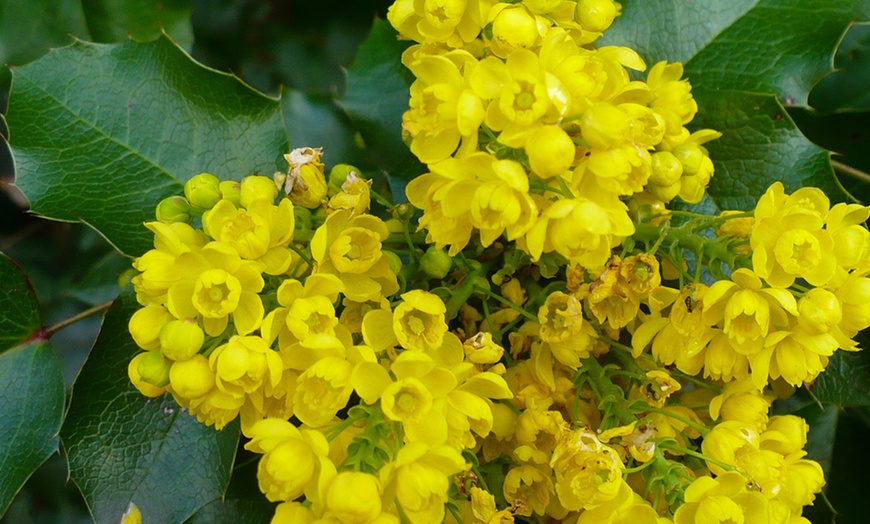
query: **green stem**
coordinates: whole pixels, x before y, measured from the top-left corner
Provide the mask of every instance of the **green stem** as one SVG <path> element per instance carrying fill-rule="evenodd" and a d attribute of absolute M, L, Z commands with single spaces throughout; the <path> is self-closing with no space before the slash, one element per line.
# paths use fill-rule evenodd
<path fill-rule="evenodd" d="M 489 298 L 493 298 L 517 312 L 521 315 L 534 322 L 539 322 L 538 318 L 529 312 L 503 297 L 483 288 L 475 287 L 474 290 L 479 293 L 486 294 Z"/>
<path fill-rule="evenodd" d="M 59 331 L 79 321 L 101 312 L 109 308 L 115 300 L 111 300 L 101 304 L 97 305 L 79 313 L 61 321 L 43 330 L 43 335 L 46 340 Z"/>
<path fill-rule="evenodd" d="M 665 409 L 658 408 L 651 406 L 644 407 L 644 411 L 654 412 L 677 420 L 697 430 L 702 436 L 706 436 L 711 430 L 708 428 L 689 419 L 673 413 Z"/>
<path fill-rule="evenodd" d="M 296 246 L 292 242 L 288 244 L 289 249 L 295 253 L 307 264 L 313 268 L 313 263 L 311 258 L 303 251 Z"/>
<path fill-rule="evenodd" d="M 658 447 L 665 450 L 668 450 L 677 452 L 697 458 L 704 461 L 718 466 L 727 471 L 734 471 L 738 469 L 734 466 L 712 458 L 693 450 L 676 445 L 663 443 L 659 443 Z"/>

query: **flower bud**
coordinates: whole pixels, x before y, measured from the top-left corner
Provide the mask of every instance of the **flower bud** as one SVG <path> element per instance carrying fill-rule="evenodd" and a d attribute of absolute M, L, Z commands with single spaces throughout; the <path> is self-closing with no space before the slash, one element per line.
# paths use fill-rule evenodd
<path fill-rule="evenodd" d="M 650 184 L 645 187 L 645 190 L 649 192 L 654 197 L 663 202 L 669 202 L 675 198 L 679 194 L 682 189 L 683 185 L 681 181 L 678 181 L 670 185 L 665 186 Z"/>
<path fill-rule="evenodd" d="M 635 220 L 642 222 L 648 221 L 651 217 L 666 214 L 667 210 L 662 200 L 654 196 L 649 191 L 640 193 L 636 193 L 629 199 L 627 203 L 630 213 Z"/>
<path fill-rule="evenodd" d="M 525 150 L 529 158 L 530 166 L 535 173 L 542 178 L 549 178 L 561 175 L 570 168 L 574 161 L 575 155 L 575 145 L 569 136 L 561 127 L 554 125 L 548 125 L 540 128 L 533 133 L 526 144 Z"/>
<path fill-rule="evenodd" d="M 159 335 L 162 354 L 167 358 L 176 361 L 181 361 L 189 359 L 198 353 L 204 341 L 204 334 L 202 330 L 195 320 L 192 319 L 174 320 L 163 326 Z"/>
<path fill-rule="evenodd" d="M 663 151 L 652 154 L 652 172 L 648 183 L 660 186 L 671 186 L 680 180 L 683 172 L 683 166 L 677 157 L 668 151 Z"/>
<path fill-rule="evenodd" d="M 213 175 L 206 173 L 202 173 L 193 177 L 185 183 L 184 190 L 184 194 L 191 205 L 201 210 L 206 210 L 210 209 L 221 199 L 220 182 L 218 178 Z"/>
<path fill-rule="evenodd" d="M 264 198 L 273 204 L 278 194 L 278 188 L 273 180 L 269 179 L 268 177 L 252 175 L 244 178 L 241 183 L 239 201 L 242 206 L 247 207 L 252 202 L 257 199 Z"/>
<path fill-rule="evenodd" d="M 136 389 L 145 396 L 151 398 L 157 397 L 165 393 L 165 388 L 156 386 L 144 381 L 143 380 L 139 372 L 139 366 L 141 361 L 148 355 L 156 352 L 144 352 L 135 356 L 130 362 L 127 369 L 130 380 Z"/>
<path fill-rule="evenodd" d="M 370 522 L 380 514 L 382 509 L 380 485 L 376 476 L 362 472 L 344 471 L 339 473 L 331 479 L 326 489 L 326 498 L 327 514 L 334 517 L 341 522 Z"/>
<path fill-rule="evenodd" d="M 240 207 L 240 193 L 241 185 L 236 181 L 224 181 L 219 184 L 219 188 L 223 199 L 227 200 L 237 207 Z"/>
<path fill-rule="evenodd" d="M 843 316 L 842 307 L 838 298 L 831 292 L 822 288 L 813 288 L 804 295 L 798 302 L 799 318 L 799 325 L 814 335 L 828 333 L 839 324 Z"/>
<path fill-rule="evenodd" d="M 463 347 L 468 361 L 477 364 L 493 364 L 499 361 L 502 357 L 505 349 L 494 341 L 491 333 L 480 332 L 464 342 Z"/>
<path fill-rule="evenodd" d="M 594 32 L 602 32 L 610 27 L 618 13 L 617 6 L 613 0 L 579 0 L 576 5 L 575 12 L 576 21 L 585 29 Z"/>
<path fill-rule="evenodd" d="M 509 52 L 515 50 L 532 48 L 539 37 L 536 17 L 524 6 L 520 4 L 503 8 L 495 17 L 492 22 L 492 28 L 493 40 L 505 50 Z"/>
<path fill-rule="evenodd" d="M 434 246 L 430 246 L 420 260 L 420 268 L 429 278 L 436 279 L 441 279 L 447 276 L 452 267 L 452 258 L 442 249 L 438 249 Z"/>
<path fill-rule="evenodd" d="M 697 175 L 702 166 L 705 154 L 697 144 L 689 142 L 680 145 L 674 148 L 671 152 L 683 165 L 683 176 L 692 176 Z"/>
<path fill-rule="evenodd" d="M 391 218 L 384 221 L 389 233 L 402 233 L 404 230 L 403 222 L 400 220 L 395 218 Z"/>
<path fill-rule="evenodd" d="M 156 210 L 156 216 L 157 220 L 164 223 L 185 222 L 191 221 L 190 210 L 190 204 L 186 198 L 176 195 L 165 198 L 158 203 Z"/>
<path fill-rule="evenodd" d="M 403 264 L 400 258 L 397 254 L 386 250 L 381 253 L 388 261 L 391 272 L 397 275 L 402 271 Z"/>
<path fill-rule="evenodd" d="M 158 349 L 160 346 L 159 335 L 163 326 L 175 318 L 163 307 L 156 304 L 152 304 L 136 311 L 132 316 L 128 324 L 128 328 L 135 343 L 141 348 L 147 350 Z"/>
<path fill-rule="evenodd" d="M 300 206 L 294 206 L 293 211 L 294 211 L 295 227 L 296 229 L 305 230 L 313 230 L 314 228 L 312 212 L 307 208 Z"/>
<path fill-rule="evenodd" d="M 169 373 L 170 383 L 173 391 L 178 395 L 187 399 L 193 399 L 205 396 L 211 390 L 215 383 L 215 375 L 213 370 L 209 366 L 208 359 L 202 355 L 196 355 L 189 359 L 173 363 Z"/>
<path fill-rule="evenodd" d="M 353 165 L 345 164 L 337 164 L 331 169 L 329 177 L 329 185 L 334 187 L 337 191 L 347 180 L 349 173 L 355 173 L 360 176 L 361 171 Z"/>
<path fill-rule="evenodd" d="M 592 106 L 585 111 L 580 122 L 583 137 L 592 148 L 605 149 L 610 149 L 621 146 L 625 143 L 631 128 L 631 120 L 628 114 L 611 104 L 601 103 Z"/>
<path fill-rule="evenodd" d="M 164 358 L 161 352 L 157 351 L 150 351 L 143 354 L 138 363 L 137 370 L 142 381 L 161 388 L 165 386 L 169 383 L 169 373 L 172 362 Z"/>

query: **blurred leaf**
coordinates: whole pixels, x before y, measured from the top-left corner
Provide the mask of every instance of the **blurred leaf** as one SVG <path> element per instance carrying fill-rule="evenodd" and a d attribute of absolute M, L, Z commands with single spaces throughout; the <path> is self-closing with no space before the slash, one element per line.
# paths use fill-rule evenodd
<path fill-rule="evenodd" d="M 131 260 L 115 252 L 109 252 L 91 265 L 89 269 L 79 281 L 74 284 L 70 290 L 70 295 L 87 304 L 94 306 L 114 299 L 120 291 L 119 276 L 126 271 L 131 270 Z"/>
<path fill-rule="evenodd" d="M 715 165 L 716 171 L 708 189 L 709 196 L 719 209 L 752 209 L 758 197 L 775 181 L 782 181 L 788 193 L 809 184 L 821 188 L 834 201 L 843 201 L 846 197 L 834 177 L 827 152 L 808 141 L 792 122 L 786 111 L 773 95 L 760 95 L 728 91 L 714 93 L 699 93 L 696 98 L 701 109 L 691 125 L 693 129 L 712 128 L 722 131 L 723 137 L 706 144 Z"/>
<path fill-rule="evenodd" d="M 53 48 L 67 45 L 72 42 L 71 34 L 83 38 L 89 38 L 80 0 L 4 0 L 0 5 L 0 92 L 7 91 L 11 76 L 5 65 L 19 66 L 38 58 Z M 0 102 L 0 112 L 4 105 Z"/>
<path fill-rule="evenodd" d="M 870 80 L 870 25 L 864 24 L 853 24 L 844 37 L 835 55 L 834 64 L 837 71 L 823 78 L 810 93 L 809 102 L 811 106 L 822 112 L 830 112 L 844 110 L 861 110 L 870 108 L 870 92 L 866 89 Z"/>
<path fill-rule="evenodd" d="M 29 477 L 58 447 L 58 434 L 63 419 L 64 399 L 64 383 L 60 361 L 48 342 L 44 340 L 36 340 L 0 354 L 0 418 L 3 422 L 0 426 L 0 516 L 5 512 L 15 495 Z"/>
<path fill-rule="evenodd" d="M 57 435 L 63 418 L 64 396 L 64 384 L 61 365 L 54 351 L 41 334 L 42 325 L 35 293 L 25 273 L 10 258 L 0 254 L 0 320 L 0 422 L 0 516 L 5 512 L 13 498 L 36 468 L 58 449 Z"/>
<path fill-rule="evenodd" d="M 806 105 L 810 88 L 831 70 L 832 55 L 841 36 L 859 12 L 853 0 L 805 0 L 798 9 L 791 0 L 742 0 L 712 5 L 702 0 L 690 0 L 666 5 L 652 2 L 630 3 L 601 41 L 601 45 L 628 45 L 636 49 L 651 64 L 661 60 L 685 62 L 685 75 L 692 84 L 700 110 L 691 128 L 709 127 L 723 132 L 724 137 L 707 145 L 717 170 L 708 192 L 719 208 L 745 209 L 751 207 L 770 183 L 781 179 L 789 192 L 807 184 L 821 187 L 834 202 L 849 198 L 837 183 L 824 151 L 803 138 L 781 105 Z"/>
<path fill-rule="evenodd" d="M 409 44 L 398 40 L 396 32 L 386 20 L 378 20 L 374 24 L 370 33 L 359 49 L 356 59 L 347 72 L 347 87 L 345 95 L 340 103 L 356 126 L 374 163 L 392 177 L 411 178 L 424 172 L 425 168 L 411 153 L 409 148 L 402 142 L 402 115 L 407 109 L 410 96 L 408 77 L 409 73 L 401 63 L 401 55 Z"/>
<path fill-rule="evenodd" d="M 0 352 L 14 347 L 33 336 L 42 326 L 37 298 L 30 282 L 23 270 L 8 257 L 0 253 L 0 300 L 0 311 L 4 311 L 0 318 Z"/>
<path fill-rule="evenodd" d="M 79 487 L 97 522 L 117 522 L 131 501 L 141 509 L 144 522 L 181 522 L 215 498 L 221 496 L 226 488 L 239 436 L 238 425 L 232 425 L 219 432 L 198 422 L 168 396 L 146 399 L 130 384 L 126 371 L 129 360 L 139 351 L 126 329 L 129 317 L 139 307 L 129 287 L 108 311 L 99 337 L 73 388 L 72 400 L 61 434 L 69 461 L 71 478 Z"/>
<path fill-rule="evenodd" d="M 334 100 L 310 96 L 298 90 L 293 89 L 284 91 L 282 97 L 282 105 L 284 117 L 292 147 L 324 147 L 323 160 L 327 169 L 338 163 L 353 164 L 363 170 L 363 164 L 368 162 L 365 151 L 357 144 L 354 138 L 355 132 L 347 116 Z"/>
<path fill-rule="evenodd" d="M 824 372 L 820 374 L 812 390 L 814 396 L 824 403 L 831 403 L 841 406 L 855 406 L 870 405 L 870 341 L 868 336 L 862 333 L 856 339 L 864 350 L 857 352 L 838 351 L 831 357 L 827 367 Z"/>
<path fill-rule="evenodd" d="M 93 41 L 106 43 L 121 42 L 131 37 L 137 40 L 146 41 L 155 39 L 164 31 L 183 47 L 189 49 L 193 41 L 193 34 L 190 22 L 191 10 L 191 0 L 80 0 Z"/>
<path fill-rule="evenodd" d="M 256 173 L 271 175 L 288 146 L 279 102 L 256 93 L 235 78 L 200 66 L 164 37 L 153 42 L 100 45 L 82 42 L 53 52 L 32 64 L 16 69 L 7 119 L 17 174 L 17 185 L 30 200 L 32 211 L 55 219 L 84 221 L 98 230 L 122 252 L 138 256 L 151 246 L 154 237 L 141 223 L 153 219 L 154 207 L 163 197 L 181 193 L 183 182 L 198 173 L 209 172 L 225 180 Z"/>

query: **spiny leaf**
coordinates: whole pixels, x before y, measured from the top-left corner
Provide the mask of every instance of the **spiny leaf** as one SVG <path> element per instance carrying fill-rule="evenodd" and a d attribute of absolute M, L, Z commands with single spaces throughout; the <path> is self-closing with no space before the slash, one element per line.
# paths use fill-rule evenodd
<path fill-rule="evenodd" d="M 153 42 L 104 45 L 81 42 L 52 52 L 35 62 L 15 70 L 7 120 L 19 188 L 25 193 L 34 212 L 56 219 L 86 222 L 95 228 L 124 253 L 137 256 L 149 248 L 152 235 L 140 224 L 153 218 L 154 207 L 161 198 L 180 192 L 184 182 L 196 173 L 209 172 L 225 180 L 256 173 L 271 175 L 289 147 L 278 101 L 256 93 L 235 78 L 197 65 L 165 36 Z"/>
<path fill-rule="evenodd" d="M 144 522 L 181 522 L 223 493 L 226 489 L 239 435 L 237 423 L 218 432 L 199 423 L 168 396 L 152 399 L 145 398 L 130 385 L 126 369 L 131 358 L 139 351 L 126 329 L 129 318 L 138 306 L 129 288 L 116 301 L 107 313 L 101 333 L 73 388 L 72 400 L 61 434 L 68 457 L 71 477 L 80 489 L 97 522 L 118 522 L 131 501 L 141 509 Z"/>

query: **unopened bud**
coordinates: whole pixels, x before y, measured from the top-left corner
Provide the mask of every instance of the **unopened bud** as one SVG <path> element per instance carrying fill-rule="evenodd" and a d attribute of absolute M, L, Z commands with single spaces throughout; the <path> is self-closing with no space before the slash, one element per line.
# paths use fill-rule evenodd
<path fill-rule="evenodd" d="M 547 125 L 541 127 L 531 135 L 525 147 L 532 170 L 539 176 L 543 178 L 549 178 L 561 175 L 570 168 L 574 161 L 576 146 L 568 135 L 561 127 L 554 125 Z"/>
<path fill-rule="evenodd" d="M 164 223 L 185 222 L 191 221 L 190 206 L 188 200 L 180 196 L 176 195 L 165 198 L 158 203 L 156 210 L 156 216 L 157 220 Z"/>
<path fill-rule="evenodd" d="M 241 187 L 238 181 L 222 181 L 219 186 L 223 199 L 227 200 L 237 207 L 240 207 L 240 191 Z"/>
<path fill-rule="evenodd" d="M 353 165 L 345 164 L 336 164 L 331 170 L 329 176 L 329 185 L 332 186 L 338 190 L 346 181 L 350 173 L 355 173 L 359 176 L 361 176 L 361 171 Z"/>
<path fill-rule="evenodd" d="M 160 337 L 161 351 L 165 357 L 175 361 L 181 361 L 189 359 L 198 353 L 204 341 L 204 335 L 203 331 L 197 323 L 191 319 L 174 320 L 164 325 L 160 332 Z"/>
<path fill-rule="evenodd" d="M 536 18 L 524 5 L 520 4 L 503 8 L 494 18 L 492 24 L 492 39 L 507 52 L 522 49 L 527 49 L 533 47 L 539 36 Z"/>
<path fill-rule="evenodd" d="M 579 0 L 576 5 L 575 12 L 576 21 L 585 29 L 594 32 L 602 32 L 610 27 L 618 13 L 617 6 L 613 0 Z"/>
<path fill-rule="evenodd" d="M 139 373 L 139 366 L 141 361 L 148 355 L 156 352 L 151 351 L 141 353 L 134 357 L 129 363 L 127 369 L 129 378 L 134 387 L 145 396 L 151 398 L 157 397 L 165 393 L 165 388 L 156 386 L 144 381 Z"/>
<path fill-rule="evenodd" d="M 667 151 L 663 151 L 652 154 L 652 172 L 648 183 L 660 186 L 670 186 L 679 181 L 683 171 L 683 165 L 676 156 Z"/>
<path fill-rule="evenodd" d="M 213 175 L 206 173 L 201 173 L 193 177 L 185 183 L 184 190 L 184 194 L 191 205 L 202 210 L 206 210 L 210 209 L 221 199 L 220 182 L 218 178 Z"/>
<path fill-rule="evenodd" d="M 430 246 L 420 260 L 420 268 L 429 278 L 436 279 L 441 279 L 447 276 L 452 267 L 452 258 L 442 249 L 438 249 L 434 246 Z"/>
<path fill-rule="evenodd" d="M 207 394 L 215 384 L 215 375 L 209 366 L 207 358 L 202 355 L 195 355 L 194 357 L 184 361 L 178 361 L 173 364 L 170 370 L 170 383 L 173 391 L 182 397 L 189 399 L 201 397 Z"/>
<path fill-rule="evenodd" d="M 692 176 L 697 175 L 702 166 L 703 160 L 705 156 L 699 145 L 692 143 L 684 143 L 674 148 L 671 152 L 683 165 L 683 175 L 688 176 Z"/>
<path fill-rule="evenodd" d="M 272 179 L 262 176 L 252 175 L 244 178 L 241 183 L 239 201 L 242 207 L 247 207 L 252 202 L 257 199 L 265 199 L 273 204 L 278 194 L 278 188 Z"/>
<path fill-rule="evenodd" d="M 161 388 L 166 386 L 169 382 L 169 373 L 172 362 L 164 358 L 160 351 L 149 351 L 141 355 L 137 368 L 138 374 L 142 381 Z"/>
<path fill-rule="evenodd" d="M 580 122 L 583 137 L 592 148 L 603 149 L 610 149 L 621 146 L 625 143 L 631 129 L 631 120 L 628 114 L 610 103 L 599 103 L 588 108 L 583 114 Z"/>

